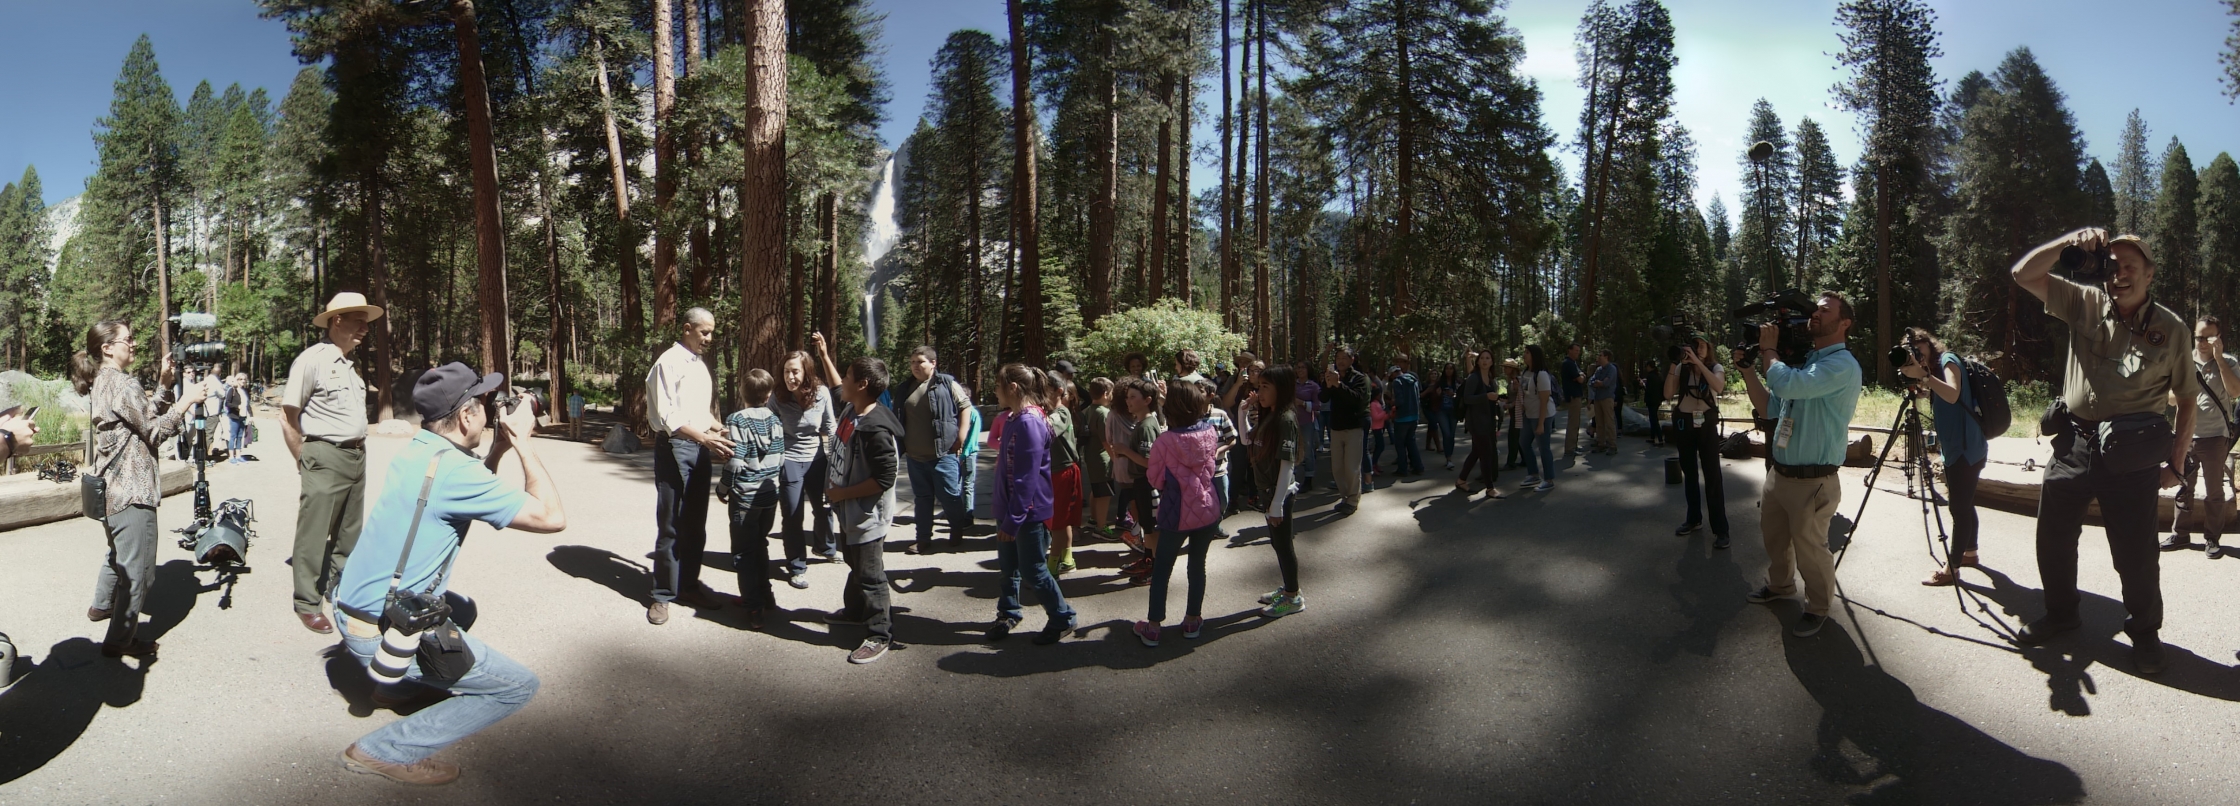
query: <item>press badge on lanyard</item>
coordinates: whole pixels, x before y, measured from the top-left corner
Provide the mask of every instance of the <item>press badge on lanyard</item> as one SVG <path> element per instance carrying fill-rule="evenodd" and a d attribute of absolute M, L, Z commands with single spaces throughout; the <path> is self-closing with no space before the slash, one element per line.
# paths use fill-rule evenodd
<path fill-rule="evenodd" d="M 1790 411 L 1793 406 L 1793 401 L 1784 401 L 1782 412 L 1775 435 L 1775 447 L 1784 450 L 1788 449 L 1793 429 L 1794 420 L 1790 415 Z"/>

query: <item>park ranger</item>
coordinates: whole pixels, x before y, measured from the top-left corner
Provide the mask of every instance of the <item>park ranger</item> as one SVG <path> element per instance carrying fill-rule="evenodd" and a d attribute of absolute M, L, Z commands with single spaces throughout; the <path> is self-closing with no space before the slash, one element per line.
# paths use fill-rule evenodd
<path fill-rule="evenodd" d="M 335 630 L 323 607 L 358 540 L 362 522 L 365 474 L 365 438 L 367 434 L 367 388 L 349 356 L 362 343 L 371 323 L 385 313 L 356 291 L 337 294 L 312 322 L 326 331 L 326 337 L 297 356 L 291 365 L 283 396 L 281 422 L 283 437 L 298 466 L 301 482 L 293 558 L 294 610 L 305 627 L 317 633 L 332 634 Z"/>
<path fill-rule="evenodd" d="M 2195 378 L 2200 391 L 2193 403 L 2196 410 L 2189 453 L 2177 494 L 2177 521 L 2172 534 L 2161 546 L 2165 552 L 2189 547 L 2188 523 L 2195 504 L 2193 489 L 2197 476 L 2204 479 L 2203 531 L 2206 557 L 2217 560 L 2227 552 L 2221 545 L 2222 528 L 2226 522 L 2228 457 L 2234 440 L 2232 393 L 2240 390 L 2240 364 L 2222 349 L 2221 322 L 2214 315 L 2198 319 L 2193 336 Z M 2185 401 L 2172 400 L 2174 405 L 2183 405 Z"/>

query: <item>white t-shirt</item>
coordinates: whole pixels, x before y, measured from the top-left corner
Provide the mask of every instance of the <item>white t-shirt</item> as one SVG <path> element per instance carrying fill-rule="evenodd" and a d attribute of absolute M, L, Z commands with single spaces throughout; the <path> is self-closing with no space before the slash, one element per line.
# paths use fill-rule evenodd
<path fill-rule="evenodd" d="M 1516 387 L 1517 406 L 1524 416 L 1534 419 L 1551 419 L 1557 410 L 1551 393 L 1541 415 L 1533 417 L 1531 408 L 1541 392 L 1552 392 L 1555 388 L 1553 376 L 1545 370 L 1521 375 Z"/>

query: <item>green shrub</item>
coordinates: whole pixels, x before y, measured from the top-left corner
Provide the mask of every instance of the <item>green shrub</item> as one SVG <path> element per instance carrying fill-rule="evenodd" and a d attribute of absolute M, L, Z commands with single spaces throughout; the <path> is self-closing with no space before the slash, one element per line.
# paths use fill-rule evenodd
<path fill-rule="evenodd" d="M 1244 336 L 1225 330 L 1219 314 L 1189 307 L 1179 299 L 1166 299 L 1152 306 L 1140 307 L 1103 317 L 1078 343 L 1077 350 L 1084 362 L 1080 368 L 1085 378 L 1101 375 L 1116 377 L 1121 373 L 1121 360 L 1130 353 L 1141 353 L 1148 357 L 1151 368 L 1163 371 L 1170 367 L 1173 355 L 1182 348 L 1195 350 L 1208 367 L 1232 358 L 1247 345 Z"/>
<path fill-rule="evenodd" d="M 33 421 L 39 432 L 36 439 L 36 444 L 63 444 L 84 440 L 84 428 L 87 418 L 84 413 L 68 411 L 59 402 L 64 391 L 70 387 L 67 381 L 23 381 L 19 380 L 10 391 L 10 401 L 26 408 L 39 407 Z"/>

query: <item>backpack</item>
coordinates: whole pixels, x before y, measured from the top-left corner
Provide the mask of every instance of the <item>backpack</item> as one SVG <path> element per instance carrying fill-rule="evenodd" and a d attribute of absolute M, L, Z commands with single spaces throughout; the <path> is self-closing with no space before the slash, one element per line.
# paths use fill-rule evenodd
<path fill-rule="evenodd" d="M 1999 438 L 2008 431 L 2012 423 L 2012 413 L 2006 389 L 2002 381 L 1994 371 L 1980 361 L 1971 357 L 1961 359 L 1971 404 L 1969 410 L 1987 440 Z"/>

